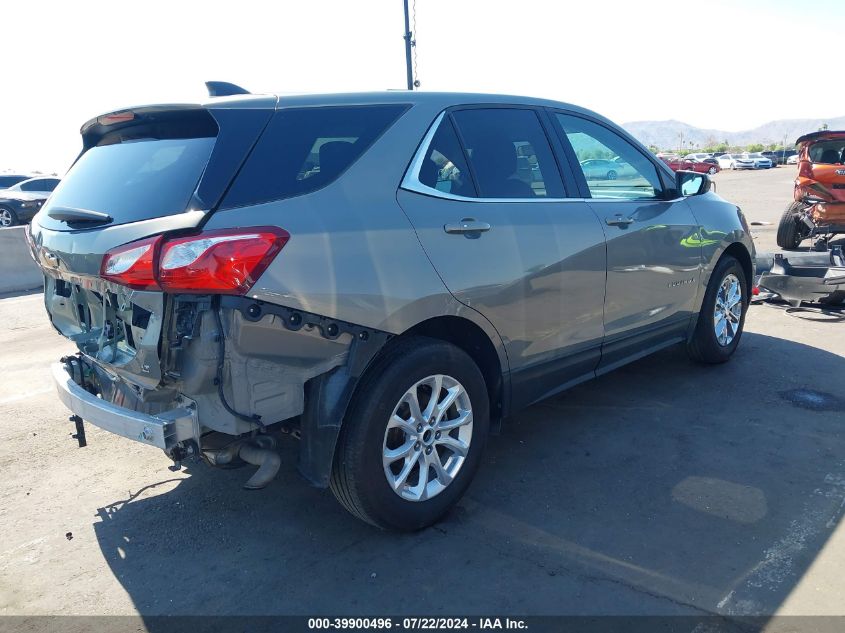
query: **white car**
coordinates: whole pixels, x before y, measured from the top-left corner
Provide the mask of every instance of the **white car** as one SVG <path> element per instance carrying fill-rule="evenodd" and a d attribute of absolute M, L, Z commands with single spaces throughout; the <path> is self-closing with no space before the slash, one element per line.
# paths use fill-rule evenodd
<path fill-rule="evenodd" d="M 737 154 L 725 154 L 718 157 L 718 162 L 721 169 L 730 169 L 734 170 L 741 169 L 753 169 L 757 168 L 754 159 L 748 158 L 746 156 Z"/>
<path fill-rule="evenodd" d="M 713 155 L 709 153 L 690 153 L 692 154 L 687 154 L 684 158 L 698 162 L 702 162 L 708 158 L 713 158 Z"/>
<path fill-rule="evenodd" d="M 743 154 L 743 158 L 750 159 L 754 161 L 754 169 L 769 169 L 774 165 L 770 159 L 759 152 L 754 152 L 752 153 L 747 153 Z"/>

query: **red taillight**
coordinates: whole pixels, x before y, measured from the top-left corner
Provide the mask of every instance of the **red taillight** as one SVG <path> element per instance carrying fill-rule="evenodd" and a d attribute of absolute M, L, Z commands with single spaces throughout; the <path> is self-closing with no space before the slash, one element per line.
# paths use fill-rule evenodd
<path fill-rule="evenodd" d="M 161 235 L 121 246 L 106 253 L 101 266 L 101 277 L 122 285 L 141 290 L 155 290 L 160 289 L 156 277 L 156 262 L 161 240 Z"/>
<path fill-rule="evenodd" d="M 163 290 L 172 292 L 203 293 L 246 294 L 291 236 L 285 231 L 274 227 L 252 227 L 240 229 L 208 231 L 194 236 L 177 238 L 163 242 L 159 261 L 158 280 Z"/>
<path fill-rule="evenodd" d="M 291 236 L 284 230 L 274 227 L 251 227 L 247 228 L 208 231 L 192 236 L 169 239 L 159 236 L 124 245 L 105 254 L 101 269 L 101 277 L 136 289 L 155 290 L 183 293 L 197 293 L 246 294 Z"/>

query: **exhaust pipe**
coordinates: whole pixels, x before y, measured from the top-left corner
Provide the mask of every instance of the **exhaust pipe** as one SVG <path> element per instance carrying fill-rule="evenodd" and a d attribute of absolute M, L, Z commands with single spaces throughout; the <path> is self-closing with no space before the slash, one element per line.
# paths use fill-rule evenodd
<path fill-rule="evenodd" d="M 221 449 L 205 451 L 204 454 L 210 463 L 215 466 L 225 466 L 231 464 L 237 457 L 245 462 L 260 467 L 244 485 L 245 489 L 256 490 L 266 487 L 276 476 L 281 464 L 281 458 L 275 450 L 276 444 L 274 438 L 266 435 L 261 435 L 251 440 L 236 442 Z"/>
<path fill-rule="evenodd" d="M 259 467 L 250 479 L 242 486 L 246 489 L 253 490 L 261 489 L 267 486 L 276 476 L 280 467 L 281 461 L 279 454 L 275 450 L 268 448 L 263 448 L 245 443 L 240 446 L 238 453 L 239 457 L 246 462 Z"/>

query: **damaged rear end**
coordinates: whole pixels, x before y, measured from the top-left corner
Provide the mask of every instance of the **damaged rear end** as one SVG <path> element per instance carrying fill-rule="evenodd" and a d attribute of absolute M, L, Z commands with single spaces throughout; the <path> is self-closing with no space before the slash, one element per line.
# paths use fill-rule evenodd
<path fill-rule="evenodd" d="M 177 463 L 189 456 L 224 466 L 240 460 L 260 466 L 245 487 L 258 489 L 269 482 L 279 468 L 272 430 L 293 431 L 304 408 L 304 384 L 345 364 L 352 341 L 370 339 L 357 327 L 247 299 L 250 288 L 291 237 L 276 226 L 252 226 L 204 232 L 203 223 L 217 206 L 274 113 L 276 97 L 220 99 L 212 106 L 180 105 L 137 108 L 100 116 L 82 127 L 84 150 L 62 183 L 33 222 L 28 237 L 33 254 L 45 273 L 45 307 L 56 330 L 77 344 L 79 352 L 52 367 L 58 392 L 80 429 L 82 419 L 117 434 L 162 449 Z"/>

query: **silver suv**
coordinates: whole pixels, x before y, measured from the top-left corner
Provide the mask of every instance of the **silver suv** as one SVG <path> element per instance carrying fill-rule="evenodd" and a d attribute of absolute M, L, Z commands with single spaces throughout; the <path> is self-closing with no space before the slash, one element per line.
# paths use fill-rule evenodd
<path fill-rule="evenodd" d="M 30 226 L 31 249 L 45 273 L 45 305 L 55 328 L 78 345 L 79 353 L 52 366 L 59 395 L 83 433 L 82 419 L 121 436 L 163 449 L 173 460 L 202 459 L 212 466 L 259 465 L 245 487 L 265 487 L 280 468 L 275 445 L 283 431 L 300 439 L 299 470 L 314 486 L 329 487 L 351 513 L 379 527 L 412 531 L 434 523 L 461 497 L 476 472 L 489 430 L 518 410 L 671 344 L 685 344 L 695 360 L 716 364 L 728 360 L 739 343 L 753 278 L 754 248 L 741 210 L 712 193 L 707 175 L 672 171 L 620 128 L 592 111 L 553 101 L 495 95 L 389 92 L 324 96 L 224 96 L 200 104 L 143 106 L 96 117 L 82 127 L 83 153 Z M 626 166 L 612 179 L 583 173 L 582 163 L 592 159 L 614 160 Z"/>

